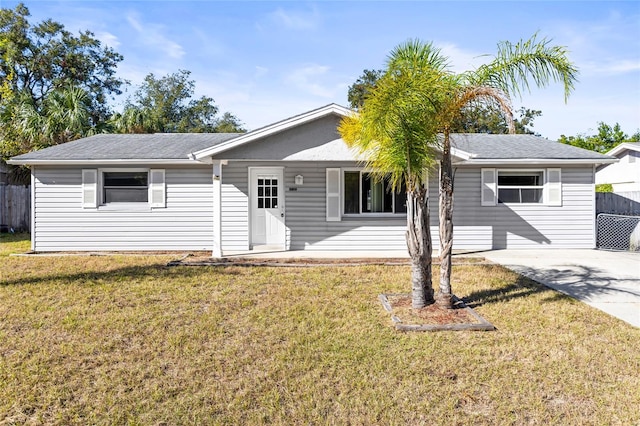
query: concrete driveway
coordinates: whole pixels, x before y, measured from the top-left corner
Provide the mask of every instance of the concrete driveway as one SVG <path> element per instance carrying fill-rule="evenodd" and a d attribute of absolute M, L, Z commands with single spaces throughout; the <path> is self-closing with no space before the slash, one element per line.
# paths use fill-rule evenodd
<path fill-rule="evenodd" d="M 595 250 L 568 250 L 543 249 L 539 250 L 498 250 L 481 253 L 484 257 L 491 261 L 502 265 L 549 287 L 566 294 L 635 326 L 640 328 L 640 253 L 603 251 Z"/>

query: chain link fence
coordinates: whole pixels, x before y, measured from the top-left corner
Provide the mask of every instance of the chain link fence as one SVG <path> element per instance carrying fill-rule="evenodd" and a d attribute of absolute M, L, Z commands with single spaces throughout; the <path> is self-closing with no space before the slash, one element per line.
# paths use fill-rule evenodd
<path fill-rule="evenodd" d="M 620 251 L 640 251 L 640 216 L 628 216 L 608 214 L 599 214 L 597 217 L 597 248 L 602 249 Z"/>

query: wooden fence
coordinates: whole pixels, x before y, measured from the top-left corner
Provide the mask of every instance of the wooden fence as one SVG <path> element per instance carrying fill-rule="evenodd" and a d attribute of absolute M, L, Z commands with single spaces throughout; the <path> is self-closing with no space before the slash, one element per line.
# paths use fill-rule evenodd
<path fill-rule="evenodd" d="M 30 186 L 6 185 L 0 185 L 0 231 L 5 232 L 12 229 L 16 232 L 30 232 L 30 211 L 31 205 Z"/>
<path fill-rule="evenodd" d="M 637 216 L 640 216 L 640 191 L 635 191 L 633 192 L 609 193 L 596 193 L 596 213 L 598 214 L 602 213 Z"/>

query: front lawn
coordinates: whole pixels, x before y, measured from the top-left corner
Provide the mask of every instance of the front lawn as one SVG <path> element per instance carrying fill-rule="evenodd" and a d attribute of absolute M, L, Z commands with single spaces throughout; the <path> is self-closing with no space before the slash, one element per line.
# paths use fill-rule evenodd
<path fill-rule="evenodd" d="M 489 265 L 455 265 L 453 270 L 455 292 L 498 328 L 495 332 L 475 332 L 397 333 L 377 298 L 380 293 L 406 292 L 410 289 L 408 266 L 289 267 L 165 267 L 170 256 L 3 257 L 0 263 L 0 424 L 488 424 L 638 424 L 640 414 L 640 330 L 578 302 L 540 286 L 502 268 Z"/>
<path fill-rule="evenodd" d="M 8 256 L 13 253 L 24 253 L 29 251 L 31 246 L 30 237 L 30 233 L 0 233 L 0 257 L 4 256 Z"/>

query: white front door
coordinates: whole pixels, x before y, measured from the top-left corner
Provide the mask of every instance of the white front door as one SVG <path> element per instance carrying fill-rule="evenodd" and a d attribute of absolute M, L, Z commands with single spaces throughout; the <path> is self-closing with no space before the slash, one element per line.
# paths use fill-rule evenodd
<path fill-rule="evenodd" d="M 283 184 L 283 168 L 250 168 L 250 211 L 251 243 L 252 247 L 259 246 L 268 246 L 281 249 L 285 249 L 285 218 Z"/>

